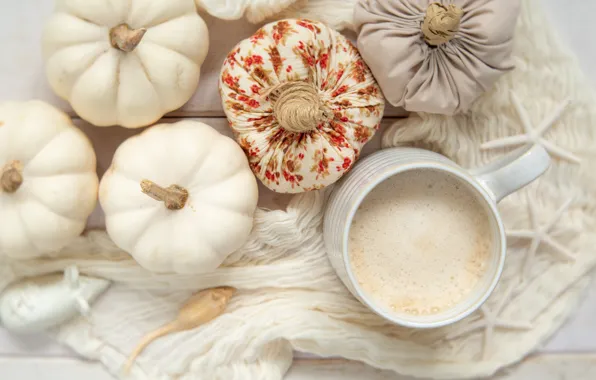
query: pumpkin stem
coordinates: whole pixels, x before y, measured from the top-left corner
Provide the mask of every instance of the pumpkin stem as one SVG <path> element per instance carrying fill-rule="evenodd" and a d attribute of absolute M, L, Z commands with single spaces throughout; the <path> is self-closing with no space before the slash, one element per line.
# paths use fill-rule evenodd
<path fill-rule="evenodd" d="M 225 287 L 212 288 L 202 291 L 192 296 L 182 307 L 176 320 L 167 324 L 145 336 L 131 354 L 125 366 L 125 373 L 128 373 L 135 360 L 150 343 L 161 337 L 171 333 L 190 330 L 209 322 L 216 318 L 224 312 L 229 301 L 235 292 L 235 288 L 223 286 Z"/>
<path fill-rule="evenodd" d="M 433 3 L 428 6 L 424 20 L 421 27 L 424 38 L 427 43 L 432 46 L 437 46 L 446 43 L 451 40 L 459 29 L 461 19 L 463 15 L 463 10 L 455 5 L 453 4 L 444 5 L 439 3 Z"/>
<path fill-rule="evenodd" d="M 21 185 L 23 181 L 23 173 L 22 175 L 23 166 L 20 161 L 15 160 L 6 164 L 2 169 L 0 173 L 0 188 L 4 191 L 8 193 L 13 193 L 17 191 Z"/>
<path fill-rule="evenodd" d="M 271 88 L 267 94 L 273 104 L 273 111 L 276 118 L 279 123 L 286 131 L 296 133 L 305 133 L 316 129 L 320 123 L 330 121 L 333 117 L 333 113 L 325 106 L 316 89 L 312 84 L 300 81 L 293 81 L 279 84 Z"/>
<path fill-rule="evenodd" d="M 142 180 L 140 185 L 143 193 L 144 193 L 156 200 L 164 202 L 166 207 L 170 210 L 178 210 L 184 208 L 189 196 L 188 191 L 182 187 L 177 185 L 172 185 L 167 188 L 164 188 L 148 180 Z"/>
<path fill-rule="evenodd" d="M 131 52 L 137 47 L 147 30 L 144 28 L 135 29 L 131 29 L 127 24 L 120 24 L 110 29 L 109 34 L 111 46 L 115 48 L 125 52 Z"/>

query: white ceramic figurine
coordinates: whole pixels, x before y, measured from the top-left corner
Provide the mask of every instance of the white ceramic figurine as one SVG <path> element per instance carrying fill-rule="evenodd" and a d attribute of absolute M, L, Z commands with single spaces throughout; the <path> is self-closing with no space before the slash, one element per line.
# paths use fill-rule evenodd
<path fill-rule="evenodd" d="M 27 334 L 40 332 L 63 323 L 73 318 L 79 314 L 88 315 L 90 304 L 107 289 L 110 283 L 108 280 L 84 276 L 80 276 L 76 267 L 70 267 L 65 270 L 64 275 L 49 275 L 20 281 L 8 287 L 0 297 L 0 319 L 3 327 L 12 332 Z"/>

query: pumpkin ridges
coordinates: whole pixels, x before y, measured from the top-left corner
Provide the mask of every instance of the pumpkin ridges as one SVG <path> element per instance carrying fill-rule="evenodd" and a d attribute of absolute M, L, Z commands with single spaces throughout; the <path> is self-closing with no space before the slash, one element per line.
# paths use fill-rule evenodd
<path fill-rule="evenodd" d="M 166 188 L 160 186 L 149 180 L 142 180 L 140 184 L 142 192 L 156 200 L 164 202 L 165 206 L 170 210 L 180 210 L 185 206 L 189 196 L 188 191 L 179 185 L 172 185 Z"/>
<path fill-rule="evenodd" d="M 115 48 L 124 52 L 132 52 L 138 45 L 145 34 L 147 30 L 146 28 L 132 29 L 126 24 L 120 24 L 110 29 L 109 38 L 111 46 Z"/>
<path fill-rule="evenodd" d="M 0 119 L 6 123 L 0 129 L 7 136 L 8 150 L 0 162 L 0 215 L 12 218 L 10 225 L 0 224 L 0 255 L 15 259 L 31 259 L 47 253 L 60 250 L 84 231 L 86 220 L 96 206 L 97 186 L 96 158 L 91 143 L 82 131 L 73 125 L 68 115 L 52 106 L 39 100 L 32 100 L 25 102 L 7 102 L 0 106 Z M 10 170 L 12 166 L 16 166 L 17 172 Z M 17 190 L 15 185 L 22 181 L 20 186 Z M 70 175 L 76 170 L 78 174 Z M 20 174 L 20 178 L 14 174 Z"/>
<path fill-rule="evenodd" d="M 22 184 L 23 180 L 23 166 L 21 162 L 17 160 L 13 160 L 6 164 L 3 168 L 1 172 L 0 179 L 0 188 L 5 192 L 10 193 L 14 193 L 19 189 Z"/>

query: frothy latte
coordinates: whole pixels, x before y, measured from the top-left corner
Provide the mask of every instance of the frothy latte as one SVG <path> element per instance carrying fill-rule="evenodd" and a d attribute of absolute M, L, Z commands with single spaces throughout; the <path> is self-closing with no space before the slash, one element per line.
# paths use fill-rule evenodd
<path fill-rule="evenodd" d="M 351 265 L 356 278 L 363 290 L 380 306 L 399 314 L 420 315 L 435 314 L 450 308 L 466 297 L 475 287 L 486 271 L 490 258 L 493 242 L 488 212 L 472 190 L 466 184 L 444 172 L 428 169 L 419 169 L 398 174 L 382 182 L 367 195 L 354 217 L 349 234 L 349 248 Z"/>

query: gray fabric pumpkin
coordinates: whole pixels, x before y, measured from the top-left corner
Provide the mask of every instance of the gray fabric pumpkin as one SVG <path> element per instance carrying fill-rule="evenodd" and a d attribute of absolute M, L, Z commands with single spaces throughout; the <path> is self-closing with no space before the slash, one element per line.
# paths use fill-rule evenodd
<path fill-rule="evenodd" d="M 489 89 L 502 74 L 513 68 L 513 62 L 510 55 L 513 47 L 513 36 L 520 5 L 519 0 L 458 0 L 433 2 L 429 0 L 360 0 L 355 9 L 355 22 L 358 33 L 358 48 L 378 81 L 386 97 L 391 104 L 410 111 L 436 113 L 451 115 L 468 109 L 476 98 Z"/>

